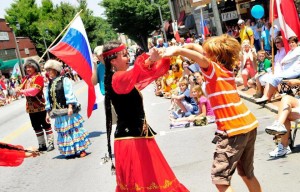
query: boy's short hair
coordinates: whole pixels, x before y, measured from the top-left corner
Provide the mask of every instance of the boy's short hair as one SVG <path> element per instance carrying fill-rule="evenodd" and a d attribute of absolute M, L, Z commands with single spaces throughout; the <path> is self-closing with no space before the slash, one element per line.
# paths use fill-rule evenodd
<path fill-rule="evenodd" d="M 260 50 L 256 53 L 258 54 L 262 54 L 266 56 L 266 51 L 264 50 Z"/>
<path fill-rule="evenodd" d="M 179 87 L 180 85 L 184 85 L 188 86 L 188 80 L 187 80 L 184 78 L 182 78 L 178 83 Z"/>

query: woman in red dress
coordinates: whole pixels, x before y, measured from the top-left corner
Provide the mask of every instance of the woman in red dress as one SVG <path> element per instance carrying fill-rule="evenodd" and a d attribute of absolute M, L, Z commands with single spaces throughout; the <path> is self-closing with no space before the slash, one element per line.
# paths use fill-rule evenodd
<path fill-rule="evenodd" d="M 25 149 L 21 146 L 12 145 L 0 142 L 0 166 L 18 166 L 22 164 L 25 157 L 35 157 L 39 155 L 38 151 L 35 149 L 31 148 Z"/>
<path fill-rule="evenodd" d="M 150 56 L 144 53 L 136 59 L 134 66 L 131 70 L 127 70 L 129 66 L 129 59 L 127 50 L 125 45 L 121 44 L 120 42 L 112 41 L 103 46 L 103 55 L 106 69 L 105 74 L 105 101 L 106 123 L 108 142 L 108 150 L 110 159 L 112 160 L 112 154 L 110 138 L 112 130 L 112 120 L 111 105 L 113 105 L 118 117 L 114 143 L 114 151 L 116 167 L 113 164 L 111 168 L 116 170 L 117 192 L 125 191 L 130 192 L 138 191 L 143 192 L 149 191 L 154 192 L 184 192 L 188 191 L 177 179 L 164 157 L 156 143 L 154 136 L 156 134 L 148 124 L 145 115 L 142 96 L 140 91 L 156 79 L 166 73 L 170 66 L 170 59 L 161 59 L 162 53 L 156 48 L 150 49 Z"/>

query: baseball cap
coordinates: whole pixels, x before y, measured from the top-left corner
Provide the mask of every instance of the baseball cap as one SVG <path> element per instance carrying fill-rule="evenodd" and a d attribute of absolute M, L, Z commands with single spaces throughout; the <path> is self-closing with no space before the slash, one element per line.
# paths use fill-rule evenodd
<path fill-rule="evenodd" d="M 103 46 L 97 46 L 96 48 L 95 46 L 94 53 L 94 54 L 98 55 L 98 56 L 102 54 L 103 52 Z"/>
<path fill-rule="evenodd" d="M 244 23 L 246 22 L 242 19 L 239 19 L 237 23 L 239 25 L 243 24 Z"/>

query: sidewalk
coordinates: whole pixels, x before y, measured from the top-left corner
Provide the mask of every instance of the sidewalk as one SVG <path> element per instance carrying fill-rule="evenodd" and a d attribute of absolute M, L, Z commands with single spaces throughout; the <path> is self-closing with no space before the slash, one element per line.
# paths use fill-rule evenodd
<path fill-rule="evenodd" d="M 253 96 L 255 93 L 255 89 L 253 88 L 248 89 L 250 90 L 245 91 L 241 91 L 244 87 L 242 84 L 241 86 L 237 86 L 238 94 L 239 92 L 240 97 L 249 101 L 255 103 L 255 98 Z M 280 103 L 281 97 L 280 95 L 279 95 L 272 99 L 272 101 L 264 105 L 264 107 L 275 113 L 278 113 L 278 107 Z"/>

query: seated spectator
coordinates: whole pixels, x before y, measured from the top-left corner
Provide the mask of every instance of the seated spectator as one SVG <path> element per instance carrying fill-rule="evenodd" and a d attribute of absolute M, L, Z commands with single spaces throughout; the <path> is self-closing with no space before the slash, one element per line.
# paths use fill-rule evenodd
<path fill-rule="evenodd" d="M 168 73 L 165 74 L 162 78 L 162 86 L 164 94 L 165 99 L 166 98 L 170 98 L 172 93 L 171 94 L 172 88 L 176 87 L 176 82 L 175 84 L 174 78 L 172 74 L 172 70 L 169 70 Z"/>
<path fill-rule="evenodd" d="M 258 104 L 265 103 L 271 100 L 272 96 L 274 95 L 277 90 L 278 85 L 282 82 L 283 79 L 291 79 L 299 77 L 300 73 L 300 47 L 297 46 L 298 40 L 299 39 L 295 36 L 289 38 L 288 43 L 289 41 L 290 50 L 286 55 L 281 61 L 282 68 L 283 70 L 281 73 L 272 75 L 267 78 L 266 80 L 267 84 L 265 88 L 264 94 L 262 98 L 256 100 L 257 105 Z"/>
<path fill-rule="evenodd" d="M 188 81 L 189 83 L 188 87 L 191 91 L 192 87 L 194 87 L 195 85 L 199 85 L 198 84 L 196 81 L 196 76 L 195 78 L 194 74 L 190 74 L 188 77 Z"/>
<path fill-rule="evenodd" d="M 173 113 L 174 117 L 175 118 L 182 117 L 186 117 L 192 114 L 197 114 L 199 109 L 198 108 L 197 104 L 193 98 L 191 97 L 190 96 L 190 91 L 188 88 L 188 82 L 186 79 L 182 79 L 178 84 L 179 84 L 179 90 L 180 90 L 178 95 L 172 94 L 171 98 L 174 103 L 179 107 L 179 111 Z"/>
<path fill-rule="evenodd" d="M 194 77 L 196 78 L 196 83 L 201 86 L 203 92 L 205 96 L 207 96 L 206 89 L 206 83 L 204 78 L 201 72 L 199 71 L 198 71 L 194 73 Z"/>
<path fill-rule="evenodd" d="M 249 40 L 244 40 L 242 44 L 242 56 L 241 61 L 242 61 L 240 69 L 242 74 L 244 89 L 243 87 L 242 91 L 247 91 L 249 88 L 248 83 L 248 79 L 252 78 L 255 76 L 256 72 L 256 67 L 257 69 L 256 62 L 256 53 L 251 49 Z"/>
<path fill-rule="evenodd" d="M 168 47 L 168 43 L 165 43 L 163 38 L 158 38 L 157 41 L 157 47 L 156 45 L 157 48 Z"/>
<path fill-rule="evenodd" d="M 179 64 L 175 63 L 177 64 L 173 64 L 171 67 L 173 77 L 175 82 L 174 83 L 176 84 L 182 76 L 182 70 L 180 68 Z"/>
<path fill-rule="evenodd" d="M 3 92 L 6 100 L 7 100 L 8 91 L 7 90 L 7 82 L 6 84 L 7 81 L 4 75 L 0 75 L 0 85 Z"/>
<path fill-rule="evenodd" d="M 271 61 L 266 58 L 266 53 L 264 50 L 260 50 L 259 52 L 258 50 L 258 63 L 257 72 L 254 78 L 254 81 L 253 79 L 249 80 L 248 84 L 256 85 L 256 92 L 253 96 L 254 98 L 258 98 L 262 97 L 263 93 L 263 86 L 265 86 L 266 82 L 266 78 L 268 78 L 268 73 L 272 72 L 271 65 Z"/>
<path fill-rule="evenodd" d="M 183 70 L 182 75 L 182 77 L 188 77 L 191 73 L 191 72 L 188 67 L 191 65 L 190 61 L 188 60 L 184 60 L 182 63 Z"/>
<path fill-rule="evenodd" d="M 281 100 L 280 105 L 278 111 L 278 117 L 271 126 L 267 126 L 265 130 L 268 134 L 275 135 L 282 135 L 281 140 L 281 141 L 275 149 L 271 152 L 268 154 L 272 157 L 280 157 L 285 155 L 291 152 L 290 148 L 289 147 L 289 138 L 291 127 L 291 121 L 294 121 L 300 118 L 300 100 L 288 95 L 285 95 Z M 286 83 L 291 86 L 300 85 L 300 80 L 298 79 L 294 79 L 292 80 L 286 80 Z"/>
<path fill-rule="evenodd" d="M 0 106 L 4 106 L 6 103 L 6 97 L 3 90 L 1 84 L 0 87 Z"/>
<path fill-rule="evenodd" d="M 206 118 L 207 123 L 214 123 L 215 121 L 215 116 L 214 114 L 211 106 L 209 100 L 205 97 L 201 87 L 202 86 L 196 85 L 192 88 L 192 94 L 194 99 L 197 103 L 198 105 L 199 111 L 197 114 L 191 115 L 187 117 L 184 117 L 172 120 L 171 125 L 185 125 L 186 123 L 195 122 L 197 119 Z M 178 122 L 180 122 L 185 122 L 182 124 Z"/>
<path fill-rule="evenodd" d="M 162 81 L 162 77 L 161 77 L 155 80 L 155 95 L 158 96 L 163 97 L 163 92 Z"/>
<path fill-rule="evenodd" d="M 283 42 L 282 37 L 283 36 L 277 36 L 275 39 L 275 43 L 277 51 L 274 58 L 274 75 L 277 75 L 281 73 L 282 71 L 282 69 L 281 60 L 285 57 L 286 53 Z"/>
<path fill-rule="evenodd" d="M 208 123 L 212 123 L 215 122 L 215 116 L 213 112 L 212 108 L 209 101 L 204 94 L 203 90 L 202 90 L 201 86 L 197 85 L 193 87 L 192 92 L 194 99 L 197 103 L 199 108 L 199 112 L 196 116 L 189 118 L 189 121 L 193 122 L 197 117 L 206 117 Z"/>

